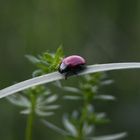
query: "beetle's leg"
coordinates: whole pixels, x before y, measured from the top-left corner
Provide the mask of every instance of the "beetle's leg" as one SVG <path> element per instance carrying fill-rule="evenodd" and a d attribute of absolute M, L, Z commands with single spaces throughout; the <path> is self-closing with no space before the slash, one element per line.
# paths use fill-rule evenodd
<path fill-rule="evenodd" d="M 64 76 L 64 78 L 66 81 L 69 75 L 69 73 L 65 73 Z"/>

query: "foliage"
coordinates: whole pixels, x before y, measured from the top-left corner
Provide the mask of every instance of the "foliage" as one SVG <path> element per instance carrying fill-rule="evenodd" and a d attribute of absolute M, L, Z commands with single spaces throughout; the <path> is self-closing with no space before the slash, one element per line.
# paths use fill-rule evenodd
<path fill-rule="evenodd" d="M 64 100 L 70 100 L 71 102 L 78 101 L 82 103 L 81 107 L 73 110 L 72 114 L 68 114 L 68 112 L 63 113 L 62 121 L 65 129 L 64 130 L 49 122 L 45 119 L 42 120 L 45 125 L 61 134 L 68 140 L 116 140 L 124 137 L 127 133 L 123 133 L 112 135 L 95 137 L 96 133 L 96 126 L 105 124 L 109 122 L 109 120 L 106 116 L 105 112 L 97 112 L 94 105 L 95 101 L 110 101 L 115 100 L 114 96 L 104 94 L 100 94 L 99 90 L 101 86 L 110 84 L 113 81 L 106 79 L 106 75 L 103 73 L 96 73 L 89 75 L 83 76 L 82 80 L 78 83 L 76 87 L 68 86 L 63 86 L 58 80 L 54 85 L 61 90 L 66 91 L 66 94 L 62 96 Z M 34 121 L 34 117 L 37 116 L 42 118 L 43 117 L 54 115 L 54 110 L 59 109 L 60 105 L 59 105 L 54 102 L 58 99 L 58 95 L 52 93 L 50 89 L 43 85 L 44 86 L 39 86 L 33 87 L 27 90 L 23 91 L 23 94 L 17 94 L 7 97 L 8 101 L 15 105 L 24 108 L 20 113 L 28 115 L 26 133 L 25 140 L 32 140 L 32 131 L 33 127 L 32 125 Z M 37 70 L 33 71 L 33 77 L 36 76 L 55 71 L 57 70 L 61 60 L 64 55 L 63 52 L 62 47 L 59 47 L 55 53 L 50 53 L 46 52 L 41 55 L 36 57 L 29 55 L 26 56 L 31 62 L 37 66 Z"/>
<path fill-rule="evenodd" d="M 37 57 L 30 55 L 26 55 L 26 56 L 30 62 L 31 61 L 38 69 L 33 72 L 33 77 L 41 75 L 52 72 L 57 70 L 62 58 L 64 57 L 63 50 L 62 51 L 62 46 L 60 46 L 56 51 L 56 53 L 50 53 L 46 52 L 41 55 L 40 55 Z"/>
<path fill-rule="evenodd" d="M 34 98 L 34 105 L 35 103 L 34 111 L 36 115 L 41 116 L 50 116 L 54 114 L 53 110 L 57 109 L 58 107 L 59 109 L 59 105 L 55 105 L 55 101 L 59 98 L 58 97 L 56 94 L 52 94 L 49 89 L 48 89 L 44 86 L 36 86 L 38 87 L 34 87 L 27 90 L 23 91 L 24 94 L 15 94 L 8 97 L 7 98 L 11 103 L 18 106 L 23 108 L 23 110 L 19 112 L 22 114 L 26 114 L 29 115 L 31 113 L 32 109 L 31 98 Z"/>
<path fill-rule="evenodd" d="M 23 109 L 20 113 L 28 115 L 25 138 L 27 140 L 32 140 L 32 131 L 33 123 L 35 116 L 41 117 L 50 116 L 54 115 L 54 110 L 58 109 L 60 105 L 55 104 L 55 102 L 58 98 L 58 95 L 52 93 L 45 85 L 40 85 L 42 86 L 36 86 L 31 88 L 24 91 L 19 94 L 12 95 L 7 97 L 8 101 L 13 104 L 17 106 L 22 107 Z M 63 51 L 61 45 L 57 50 L 55 54 L 46 52 L 41 55 L 42 56 L 35 57 L 30 55 L 26 55 L 26 56 L 32 63 L 36 65 L 38 69 L 33 72 L 33 77 L 54 71 L 58 69 L 58 65 L 60 62 L 63 56 Z"/>
<path fill-rule="evenodd" d="M 109 122 L 109 120 L 106 116 L 106 112 L 96 112 L 94 105 L 95 100 L 102 101 L 108 101 L 115 100 L 115 97 L 110 95 L 104 95 L 100 94 L 99 90 L 101 86 L 109 84 L 113 81 L 106 79 L 106 75 L 103 73 L 95 73 L 97 74 L 88 75 L 84 76 L 77 87 L 72 87 L 64 86 L 58 81 L 55 85 L 68 93 L 67 94 L 63 96 L 65 100 L 69 100 L 72 102 L 76 101 L 81 100 L 82 104 L 80 108 L 73 111 L 71 115 L 69 115 L 66 113 L 64 113 L 63 118 L 63 122 L 65 130 L 57 131 L 60 133 L 65 136 L 68 140 L 94 140 L 116 140 L 126 136 L 126 133 L 123 133 L 112 135 L 103 136 L 95 137 L 96 131 L 96 126 L 105 124 Z M 57 129 L 54 125 L 44 121 L 44 125 L 45 124 L 49 127 L 55 130 L 56 131 L 61 129 Z"/>

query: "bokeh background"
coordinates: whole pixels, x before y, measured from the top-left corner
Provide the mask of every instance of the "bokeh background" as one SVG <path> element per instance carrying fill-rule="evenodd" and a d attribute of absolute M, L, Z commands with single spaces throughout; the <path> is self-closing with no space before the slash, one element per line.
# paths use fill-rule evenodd
<path fill-rule="evenodd" d="M 86 58 L 88 64 L 102 63 L 140 61 L 140 0 L 61 0 L 34 0 L 30 1 L 24 0 L 1 0 L 0 3 L 0 89 L 9 86 L 15 82 L 18 82 L 30 78 L 31 74 L 35 67 L 26 60 L 25 54 L 30 54 L 37 55 L 47 50 L 54 51 L 62 43 L 66 55 L 79 54 Z M 125 70 L 121 71 L 117 71 L 107 72 L 109 78 L 113 79 L 114 83 L 106 88 L 105 87 L 104 93 L 111 94 L 117 97 L 117 101 L 113 103 L 105 103 L 100 110 L 107 112 L 109 117 L 112 121 L 110 124 L 99 128 L 99 131 L 105 133 L 111 133 L 127 131 L 129 135 L 125 140 L 138 140 L 140 136 L 140 70 Z M 6 99 L 0 99 L 0 140 L 23 140 L 26 120 L 26 116 L 19 115 L 19 108 L 16 107 L 7 102 Z M 43 140 L 47 139 L 52 140 L 62 140 L 63 138 L 58 134 L 47 128 L 38 121 L 35 122 L 34 129 L 34 140 Z M 62 113 L 58 112 L 58 114 L 52 118 L 52 121 L 57 124 L 61 124 L 60 118 Z M 65 102 L 65 106 L 70 109 L 70 103 Z"/>

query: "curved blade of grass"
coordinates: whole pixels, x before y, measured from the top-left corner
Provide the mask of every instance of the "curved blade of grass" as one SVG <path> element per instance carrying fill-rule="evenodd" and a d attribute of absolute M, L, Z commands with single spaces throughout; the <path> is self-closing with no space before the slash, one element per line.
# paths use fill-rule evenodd
<path fill-rule="evenodd" d="M 41 76 L 30 79 L 16 84 L 1 90 L 0 91 L 0 98 L 2 98 L 15 93 L 26 89 L 31 87 L 47 83 L 62 79 L 64 79 L 64 76 L 58 72 L 54 72 L 52 73 L 51 73 Z M 136 62 L 132 63 L 116 63 L 100 64 L 86 66 L 88 67 L 83 71 L 78 74 L 79 75 L 83 75 L 97 72 L 110 71 L 112 70 L 127 69 L 140 68 L 140 64 L 139 62 Z"/>

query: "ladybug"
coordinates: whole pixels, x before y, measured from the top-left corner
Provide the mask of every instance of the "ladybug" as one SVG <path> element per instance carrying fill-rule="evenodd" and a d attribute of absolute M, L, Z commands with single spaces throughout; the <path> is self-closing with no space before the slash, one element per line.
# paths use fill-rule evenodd
<path fill-rule="evenodd" d="M 72 55 L 70 56 L 69 56 L 63 59 L 60 64 L 58 70 L 59 72 L 65 76 L 65 79 L 67 79 L 67 77 L 78 73 L 79 72 L 85 69 L 86 68 L 85 66 L 86 62 L 84 58 L 80 56 L 76 55 Z"/>

